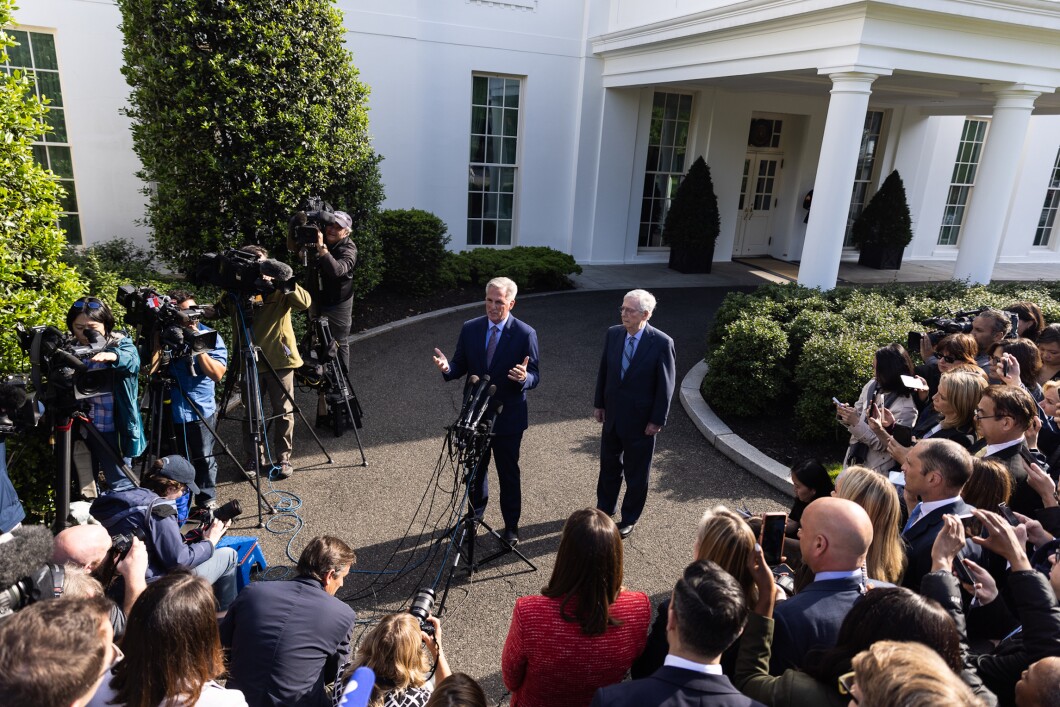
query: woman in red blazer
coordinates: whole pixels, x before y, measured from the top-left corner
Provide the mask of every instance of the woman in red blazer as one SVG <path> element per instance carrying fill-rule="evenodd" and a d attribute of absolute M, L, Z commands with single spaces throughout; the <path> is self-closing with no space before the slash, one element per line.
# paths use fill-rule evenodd
<path fill-rule="evenodd" d="M 634 660 L 644 650 L 652 607 L 646 594 L 622 589 L 623 551 L 618 528 L 608 515 L 597 509 L 585 509 L 574 512 L 565 523 L 552 576 L 540 595 L 522 597 L 516 601 L 510 629 L 503 650 L 502 671 L 505 684 L 512 691 L 511 707 L 588 707 L 597 688 L 621 681 Z"/>

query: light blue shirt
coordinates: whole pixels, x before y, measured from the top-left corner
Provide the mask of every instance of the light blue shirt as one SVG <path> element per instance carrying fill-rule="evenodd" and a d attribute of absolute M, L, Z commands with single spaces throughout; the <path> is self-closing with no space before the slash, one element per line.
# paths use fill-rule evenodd
<path fill-rule="evenodd" d="M 499 344 L 499 339 L 507 325 L 510 314 L 499 324 L 495 324 L 487 318 L 487 327 L 484 348 L 488 347 L 490 335 L 493 328 L 497 328 L 497 340 Z"/>
<path fill-rule="evenodd" d="M 193 410 L 188 405 L 181 394 L 182 390 L 201 412 L 204 419 L 209 419 L 216 412 L 215 389 L 214 381 L 201 372 L 201 366 L 196 362 L 196 370 L 201 373 L 193 376 L 186 359 L 172 362 L 170 371 L 176 383 L 171 395 L 173 421 L 177 423 L 189 423 L 197 420 Z M 216 346 L 207 353 L 209 357 L 227 366 L 228 352 L 223 339 L 218 334 Z M 208 328 L 199 323 L 200 330 Z"/>

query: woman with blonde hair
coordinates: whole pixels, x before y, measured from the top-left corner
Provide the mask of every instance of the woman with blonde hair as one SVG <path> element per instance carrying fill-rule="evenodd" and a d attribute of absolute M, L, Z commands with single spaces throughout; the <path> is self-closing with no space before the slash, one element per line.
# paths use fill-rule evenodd
<path fill-rule="evenodd" d="M 750 526 L 743 518 L 721 504 L 704 512 L 699 523 L 693 547 L 693 560 L 698 561 L 711 560 L 735 578 L 744 591 L 749 606 L 753 606 L 758 598 L 758 589 L 750 569 L 750 560 L 755 551 L 756 537 Z M 667 618 L 670 601 L 668 596 L 660 605 L 643 654 L 633 664 L 631 671 L 633 679 L 649 676 L 662 666 L 669 649 L 666 631 Z M 738 640 L 722 655 L 721 664 L 726 675 L 732 675 L 739 644 Z"/>
<path fill-rule="evenodd" d="M 935 651 L 921 643 L 884 640 L 875 643 L 855 656 L 852 661 L 853 671 L 839 677 L 841 687 L 859 707 L 932 707 L 939 705 L 958 707 L 979 707 L 985 705 Z"/>
<path fill-rule="evenodd" d="M 436 663 L 435 679 L 439 683 L 452 673 L 441 647 L 441 628 L 437 618 L 432 616 L 427 619 L 434 627 L 433 637 L 422 631 L 418 619 L 408 612 L 386 615 L 365 638 L 349 671 L 351 675 L 356 668 L 367 666 L 375 673 L 375 683 L 369 703 L 369 707 L 424 707 L 431 695 L 431 688 L 426 684 L 430 671 L 430 663 L 424 645 Z"/>
<path fill-rule="evenodd" d="M 837 479 L 836 496 L 853 502 L 865 509 L 873 525 L 873 537 L 866 560 L 866 571 L 869 577 L 894 584 L 900 583 L 906 567 L 906 556 L 900 537 L 901 514 L 898 497 L 893 486 L 887 478 L 866 467 L 855 466 L 847 469 Z"/>

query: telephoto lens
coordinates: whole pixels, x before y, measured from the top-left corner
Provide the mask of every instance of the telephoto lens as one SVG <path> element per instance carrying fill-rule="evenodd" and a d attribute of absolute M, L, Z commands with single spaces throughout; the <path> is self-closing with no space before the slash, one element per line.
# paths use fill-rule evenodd
<path fill-rule="evenodd" d="M 242 514 L 242 510 L 241 505 L 238 499 L 233 499 L 216 509 L 213 514 L 214 518 L 222 522 L 227 522 Z"/>
<path fill-rule="evenodd" d="M 435 601 L 435 593 L 433 589 L 429 588 L 422 588 L 415 596 L 410 607 L 409 612 L 419 620 L 421 630 L 430 636 L 434 636 L 434 626 L 426 620 L 431 614 Z"/>

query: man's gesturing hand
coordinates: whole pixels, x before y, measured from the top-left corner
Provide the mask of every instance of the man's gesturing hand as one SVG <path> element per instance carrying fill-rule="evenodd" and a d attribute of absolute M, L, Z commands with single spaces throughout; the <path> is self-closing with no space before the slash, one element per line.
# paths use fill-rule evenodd
<path fill-rule="evenodd" d="M 508 371 L 508 379 L 521 383 L 526 381 L 527 377 L 527 368 L 529 361 L 529 357 L 527 355 L 523 362 L 515 366 Z"/>
<path fill-rule="evenodd" d="M 444 373 L 448 373 L 450 369 L 448 361 L 445 355 L 437 348 L 435 348 L 433 359 L 439 370 Z"/>

